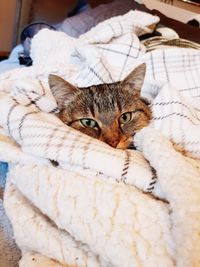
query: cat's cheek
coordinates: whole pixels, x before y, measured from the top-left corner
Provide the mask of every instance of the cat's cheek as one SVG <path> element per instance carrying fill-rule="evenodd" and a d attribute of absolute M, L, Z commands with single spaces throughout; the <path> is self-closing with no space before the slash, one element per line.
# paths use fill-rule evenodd
<path fill-rule="evenodd" d="M 68 125 L 69 119 L 66 115 L 65 112 L 62 111 L 57 114 L 56 115 L 64 124 Z"/>
<path fill-rule="evenodd" d="M 96 139 L 99 139 L 99 133 L 95 130 L 93 129 L 85 128 L 81 130 L 80 131 L 89 136 Z"/>

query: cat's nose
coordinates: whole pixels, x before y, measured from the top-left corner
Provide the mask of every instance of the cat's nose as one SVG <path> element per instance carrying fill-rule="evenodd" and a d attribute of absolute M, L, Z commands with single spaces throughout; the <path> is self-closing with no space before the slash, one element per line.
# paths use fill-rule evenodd
<path fill-rule="evenodd" d="M 106 134 L 102 133 L 99 139 L 104 142 L 111 146 L 111 147 L 116 148 L 120 140 L 120 133 L 115 131 L 115 132 L 111 130 L 109 131 L 107 130 Z"/>
<path fill-rule="evenodd" d="M 118 144 L 118 141 L 114 142 L 113 142 L 107 143 L 114 148 L 116 148 Z"/>

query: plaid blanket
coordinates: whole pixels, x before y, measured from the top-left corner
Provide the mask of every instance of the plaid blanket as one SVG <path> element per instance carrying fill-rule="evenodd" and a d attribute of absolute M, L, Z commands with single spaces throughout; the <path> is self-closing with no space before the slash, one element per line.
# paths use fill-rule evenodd
<path fill-rule="evenodd" d="M 33 38 L 31 54 L 34 63 L 32 67 L 18 69 L 0 75 L 0 123 L 1 127 L 0 159 L 14 163 L 10 169 L 9 180 L 6 187 L 4 204 L 14 230 L 14 234 L 17 244 L 25 252 L 19 266 L 34 266 L 32 258 L 45 266 L 110 266 L 197 266 L 200 261 L 199 228 L 200 215 L 199 201 L 200 181 L 199 177 L 200 137 L 198 133 L 200 129 L 199 97 L 200 89 L 199 71 L 200 67 L 200 50 L 174 48 L 156 50 L 145 54 L 145 47 L 139 42 L 138 35 L 152 31 L 154 25 L 158 22 L 158 18 L 138 11 L 131 11 L 125 15 L 113 18 L 98 25 L 90 31 L 76 39 L 69 37 L 63 33 L 43 29 Z M 56 73 L 79 87 L 122 80 L 136 66 L 142 62 L 147 62 L 147 72 L 142 90 L 143 96 L 150 100 L 153 113 L 153 119 L 151 125 L 136 135 L 136 145 L 140 151 L 116 150 L 99 141 L 84 135 L 65 125 L 55 117 L 54 113 L 58 112 L 57 105 L 50 92 L 47 80 L 49 73 Z M 52 167 L 48 159 L 59 161 L 59 168 Z M 186 157 L 175 151 L 174 147 L 183 153 Z M 185 226 L 186 217 L 188 222 L 190 227 Z M 58 260 L 58 264 L 50 260 Z"/>

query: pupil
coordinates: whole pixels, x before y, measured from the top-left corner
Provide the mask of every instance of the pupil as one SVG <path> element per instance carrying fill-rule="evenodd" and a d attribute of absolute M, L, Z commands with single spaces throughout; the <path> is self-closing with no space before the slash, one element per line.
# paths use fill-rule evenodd
<path fill-rule="evenodd" d="M 86 122 L 87 126 L 91 126 L 91 121 L 90 120 L 86 120 Z"/>
<path fill-rule="evenodd" d="M 127 115 L 125 114 L 123 114 L 123 120 L 126 121 L 127 119 Z"/>

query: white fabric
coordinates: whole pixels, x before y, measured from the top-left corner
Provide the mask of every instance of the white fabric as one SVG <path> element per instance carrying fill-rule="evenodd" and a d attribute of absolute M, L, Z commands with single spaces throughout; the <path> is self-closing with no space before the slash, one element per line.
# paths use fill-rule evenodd
<path fill-rule="evenodd" d="M 5 193 L 4 205 L 13 227 L 15 239 L 23 254 L 20 266 L 56 266 L 119 267 L 140 266 L 147 267 L 154 266 L 170 267 L 174 266 L 187 267 L 199 266 L 200 256 L 199 224 L 200 220 L 200 171 L 199 156 L 200 150 L 199 121 L 200 81 L 199 77 L 200 61 L 200 52 L 192 49 L 178 49 L 158 50 L 147 54 L 133 31 L 150 31 L 148 27 L 157 22 L 159 18 L 139 12 L 132 11 L 124 15 L 104 22 L 76 40 L 59 32 L 52 32 L 46 29 L 42 30 L 34 37 L 32 49 L 33 66 L 6 73 L 0 76 L 1 97 L 0 102 L 0 124 L 3 128 L 0 146 L 0 159 L 12 162 Z M 142 62 L 147 62 L 147 71 L 143 88 L 143 95 L 152 101 L 153 120 L 151 125 L 136 135 L 135 142 L 141 152 L 126 150 L 116 150 L 101 142 L 86 136 L 65 125 L 50 113 L 59 112 L 50 91 L 47 82 L 48 73 L 56 73 L 79 86 L 87 86 L 104 82 L 111 82 L 123 79 L 133 68 Z M 192 158 L 182 156 L 160 132 L 164 134 L 175 144 L 176 148 Z M 51 166 L 48 159 L 56 160 L 59 164 L 58 168 Z"/>

